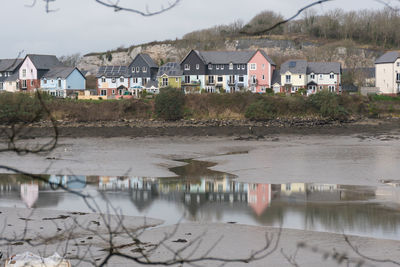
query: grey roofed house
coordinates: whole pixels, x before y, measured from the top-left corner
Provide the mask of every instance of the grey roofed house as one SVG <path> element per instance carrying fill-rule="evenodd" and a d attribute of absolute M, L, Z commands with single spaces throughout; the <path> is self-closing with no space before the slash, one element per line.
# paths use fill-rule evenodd
<path fill-rule="evenodd" d="M 19 68 L 22 63 L 23 63 L 23 59 L 0 59 L 0 72 L 13 72 L 18 68 Z"/>
<path fill-rule="evenodd" d="M 139 55 L 143 56 L 142 57 L 149 66 L 151 68 L 158 68 L 158 66 L 154 61 L 148 54 L 143 53 L 139 54 Z"/>
<path fill-rule="evenodd" d="M 168 76 L 176 77 L 184 75 L 183 74 L 183 72 L 181 68 L 180 63 L 174 62 L 169 62 L 160 67 L 157 74 L 157 77 L 163 76 L 165 74 Z"/>
<path fill-rule="evenodd" d="M 32 62 L 36 68 L 36 69 L 41 70 L 48 70 L 56 66 L 63 66 L 63 63 L 58 60 L 56 56 L 52 55 L 43 55 L 29 54 L 25 57 L 29 57 Z"/>
<path fill-rule="evenodd" d="M 327 74 L 331 73 L 340 74 L 341 72 L 341 64 L 337 62 L 308 62 L 307 69 L 307 74 L 314 73 L 323 74 Z"/>
<path fill-rule="evenodd" d="M 156 80 L 152 80 L 148 82 L 145 86 L 145 88 L 153 88 L 151 87 L 158 88 L 159 86 L 158 81 Z"/>
<path fill-rule="evenodd" d="M 297 74 L 306 74 L 307 72 L 307 67 L 308 65 L 306 60 L 288 60 L 281 65 L 281 69 L 280 73 L 283 74 L 284 74 L 289 71 L 292 73 Z"/>
<path fill-rule="evenodd" d="M 231 63 L 238 64 L 243 64 L 248 63 L 251 58 L 253 57 L 256 52 L 257 51 L 196 51 L 203 60 L 205 64 L 227 64 Z"/>
<path fill-rule="evenodd" d="M 271 81 L 271 85 L 277 84 L 275 83 L 281 84 L 281 75 L 280 70 L 274 70 L 273 73 Z"/>
<path fill-rule="evenodd" d="M 56 67 L 52 68 L 47 72 L 44 74 L 42 78 L 51 79 L 59 79 L 57 78 L 66 79 L 75 69 L 79 71 L 84 78 L 86 79 L 84 75 L 80 72 L 78 68 L 74 67 Z"/>
<path fill-rule="evenodd" d="M 388 52 L 387 52 L 377 59 L 376 58 L 375 64 L 393 63 L 400 57 L 400 53 L 397 51 L 390 51 Z"/>
<path fill-rule="evenodd" d="M 127 66 L 100 66 L 96 76 L 97 78 L 102 77 L 111 78 L 126 77 L 130 77 Z"/>
<path fill-rule="evenodd" d="M 19 74 L 20 73 L 16 72 L 11 75 L 7 77 L 6 76 L 4 81 L 7 82 L 14 82 L 19 80 Z"/>

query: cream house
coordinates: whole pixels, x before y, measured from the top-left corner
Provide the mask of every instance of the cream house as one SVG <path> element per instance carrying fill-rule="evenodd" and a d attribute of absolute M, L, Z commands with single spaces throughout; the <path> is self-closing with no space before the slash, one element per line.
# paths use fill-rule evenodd
<path fill-rule="evenodd" d="M 293 93 L 297 92 L 301 88 L 306 88 L 307 84 L 307 60 L 290 60 L 282 64 L 280 72 L 281 76 L 281 85 L 283 92 L 288 93 Z"/>
<path fill-rule="evenodd" d="M 400 91 L 400 52 L 396 51 L 391 51 L 386 53 L 380 57 L 375 61 L 376 81 L 376 86 L 382 94 L 397 95 Z"/>

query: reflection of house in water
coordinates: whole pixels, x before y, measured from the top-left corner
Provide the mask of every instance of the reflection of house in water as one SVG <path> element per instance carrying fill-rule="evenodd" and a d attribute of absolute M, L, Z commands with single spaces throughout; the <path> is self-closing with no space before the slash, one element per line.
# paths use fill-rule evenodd
<path fill-rule="evenodd" d="M 49 179 L 50 184 L 52 188 L 57 188 L 59 184 L 60 185 L 69 189 L 82 189 L 86 187 L 86 176 L 66 175 L 51 175 Z"/>
<path fill-rule="evenodd" d="M 249 184 L 248 195 L 248 202 L 258 216 L 259 216 L 266 210 L 269 205 L 271 201 L 271 185 L 269 184 Z"/>
<path fill-rule="evenodd" d="M 26 205 L 27 207 L 32 208 L 38 199 L 39 195 L 39 188 L 38 184 L 33 183 L 31 184 L 21 184 L 21 193 L 20 191 L 21 198 Z"/>
<path fill-rule="evenodd" d="M 339 190 L 337 185 L 331 184 L 307 183 L 289 183 L 281 185 L 280 196 L 281 199 L 286 199 L 290 201 L 330 201 L 341 200 L 341 191 Z"/>

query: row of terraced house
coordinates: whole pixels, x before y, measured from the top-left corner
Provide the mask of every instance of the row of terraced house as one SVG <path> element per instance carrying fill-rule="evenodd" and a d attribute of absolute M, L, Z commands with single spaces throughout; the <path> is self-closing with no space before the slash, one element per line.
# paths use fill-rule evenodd
<path fill-rule="evenodd" d="M 306 89 L 308 95 L 324 89 L 339 93 L 341 82 L 341 64 L 334 62 L 308 62 L 304 60 L 290 60 L 284 63 L 279 71 L 274 61 L 262 50 L 252 51 L 203 51 L 191 50 L 181 62 L 170 62 L 159 67 L 148 54 L 138 54 L 133 60 L 129 66 L 103 66 L 99 68 L 97 75 L 98 95 L 106 97 L 116 97 L 131 94 L 137 96 L 144 90 L 151 93 L 158 93 L 160 88 L 168 87 L 181 88 L 185 93 L 216 92 L 224 92 L 231 93 L 241 91 L 250 91 L 254 93 L 265 93 L 269 87 L 276 93 L 295 93 L 302 88 Z"/>
<path fill-rule="evenodd" d="M 43 55 L 29 54 L 24 57 L 26 58 L 8 59 L 0 59 L 0 91 L 13 92 L 17 92 L 21 91 L 26 92 L 33 92 L 37 90 L 44 91 L 55 97 L 65 97 L 78 91 L 82 91 L 86 89 L 86 79 L 84 73 L 79 70 L 78 68 L 65 66 L 60 62 L 56 56 L 52 55 Z"/>

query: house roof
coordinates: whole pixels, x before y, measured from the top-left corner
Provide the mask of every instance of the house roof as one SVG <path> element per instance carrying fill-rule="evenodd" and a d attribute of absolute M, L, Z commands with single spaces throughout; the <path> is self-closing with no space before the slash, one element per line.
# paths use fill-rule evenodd
<path fill-rule="evenodd" d="M 121 76 L 126 77 L 130 77 L 129 75 L 127 66 L 100 66 L 97 73 L 96 77 L 106 77 L 110 78 L 121 77 Z"/>
<path fill-rule="evenodd" d="M 158 82 L 157 80 L 152 80 L 148 82 L 145 87 L 148 88 L 153 88 L 151 87 L 157 88 L 159 87 Z"/>
<path fill-rule="evenodd" d="M 307 68 L 307 61 L 305 60 L 291 60 L 284 62 L 281 66 L 281 74 L 283 74 L 289 71 L 292 73 L 306 74 Z"/>
<path fill-rule="evenodd" d="M 44 74 L 42 78 L 51 79 L 55 79 L 60 78 L 64 79 L 68 77 L 76 68 L 72 67 L 55 67 L 51 69 L 46 73 Z"/>
<path fill-rule="evenodd" d="M 151 68 L 158 68 L 158 66 L 154 61 L 148 54 L 142 53 L 138 55 L 138 56 L 140 55 L 143 59 L 149 66 Z"/>
<path fill-rule="evenodd" d="M 272 77 L 271 82 L 272 85 L 277 83 L 280 84 L 281 84 L 281 77 L 280 70 L 274 70 L 273 73 Z"/>
<path fill-rule="evenodd" d="M 58 60 L 56 56 L 52 55 L 43 55 L 29 54 L 25 57 L 29 57 L 32 62 L 36 68 L 37 69 L 49 70 L 50 69 L 53 67 L 59 66 L 63 66 L 63 64 Z"/>
<path fill-rule="evenodd" d="M 227 64 L 231 63 L 238 64 L 245 64 L 249 62 L 256 52 L 257 51 L 196 51 L 203 60 L 205 64 Z"/>
<path fill-rule="evenodd" d="M 160 67 L 158 71 L 157 76 L 159 77 L 165 74 L 168 76 L 172 76 L 174 77 L 183 75 L 183 72 L 179 63 L 175 62 L 169 62 Z"/>
<path fill-rule="evenodd" d="M 24 59 L 0 59 L 0 72 L 5 72 L 5 71 L 9 72 L 13 72 L 22 64 L 23 60 Z"/>
<path fill-rule="evenodd" d="M 11 75 L 5 78 L 4 81 L 8 82 L 11 81 L 15 81 L 19 80 L 19 74 L 20 73 L 16 72 Z"/>
<path fill-rule="evenodd" d="M 312 73 L 324 74 L 335 73 L 339 74 L 341 71 L 341 64 L 337 62 L 308 62 L 307 69 L 307 74 Z"/>
<path fill-rule="evenodd" d="M 270 64 L 276 66 L 275 62 L 268 56 L 264 50 L 257 50 L 261 52 L 261 53 L 267 60 Z"/>
<path fill-rule="evenodd" d="M 387 52 L 377 59 L 376 58 L 375 64 L 392 63 L 393 63 L 400 57 L 400 53 L 397 51 L 391 51 Z"/>

